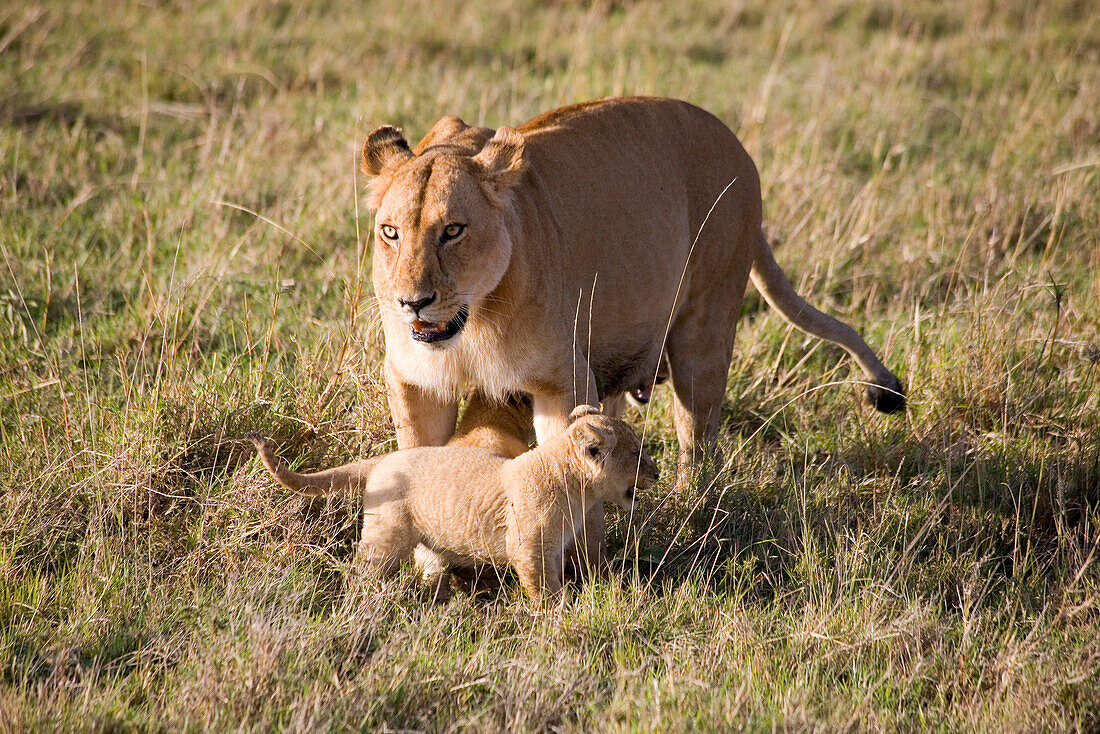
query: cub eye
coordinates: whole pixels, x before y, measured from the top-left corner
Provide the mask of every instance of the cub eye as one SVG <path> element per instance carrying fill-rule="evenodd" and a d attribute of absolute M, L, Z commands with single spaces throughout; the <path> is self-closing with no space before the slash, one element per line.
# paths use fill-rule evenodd
<path fill-rule="evenodd" d="M 390 225 L 382 225 L 379 230 L 382 238 L 387 241 L 393 242 L 398 239 L 398 232 L 396 228 Z"/>
<path fill-rule="evenodd" d="M 597 458 L 599 455 L 599 451 L 598 447 L 594 446 L 589 446 L 588 451 L 589 455 L 593 458 Z"/>
<path fill-rule="evenodd" d="M 461 224 L 453 223 L 447 225 L 444 227 L 442 240 L 447 241 L 455 239 L 461 235 L 465 230 L 465 225 Z"/>

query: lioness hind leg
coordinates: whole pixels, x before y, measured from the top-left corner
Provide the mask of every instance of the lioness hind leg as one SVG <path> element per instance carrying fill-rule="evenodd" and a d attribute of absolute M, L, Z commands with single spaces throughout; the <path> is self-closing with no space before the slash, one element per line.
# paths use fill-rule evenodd
<path fill-rule="evenodd" d="M 716 443 L 725 389 L 725 372 L 720 375 L 712 370 L 710 375 L 691 373 L 678 380 L 673 366 L 673 385 L 674 389 L 673 420 L 679 444 L 676 487 L 684 488 L 690 480 L 692 471 L 709 457 L 717 465 L 722 462 Z"/>
<path fill-rule="evenodd" d="M 744 290 L 735 286 L 724 303 L 725 313 L 715 313 L 716 309 L 701 309 L 681 317 L 670 333 L 667 354 L 674 393 L 673 420 L 679 443 L 677 487 L 684 488 L 690 480 L 691 472 L 707 458 L 713 458 L 715 466 L 721 463 L 716 444 L 737 322 Z"/>

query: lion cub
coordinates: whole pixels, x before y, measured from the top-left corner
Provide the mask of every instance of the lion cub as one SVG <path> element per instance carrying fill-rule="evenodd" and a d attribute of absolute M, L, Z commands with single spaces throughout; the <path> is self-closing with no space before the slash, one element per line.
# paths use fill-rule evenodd
<path fill-rule="evenodd" d="M 269 441 L 250 433 L 268 470 L 283 484 L 295 490 L 317 493 L 353 487 L 364 491 L 364 521 L 358 555 L 369 568 L 386 575 L 412 556 L 419 543 L 428 551 L 419 553 L 426 580 L 438 585 L 446 568 L 487 564 L 499 567 L 512 565 L 523 588 L 535 599 L 557 595 L 562 587 L 563 549 L 579 530 L 587 513 L 601 502 L 612 502 L 628 510 L 634 508 L 635 488 L 647 489 L 655 483 L 659 472 L 632 429 L 623 421 L 605 416 L 592 406 L 581 406 L 572 412 L 568 429 L 515 458 L 508 459 L 483 448 L 467 446 L 415 447 L 310 475 L 295 474 L 278 460 Z"/>

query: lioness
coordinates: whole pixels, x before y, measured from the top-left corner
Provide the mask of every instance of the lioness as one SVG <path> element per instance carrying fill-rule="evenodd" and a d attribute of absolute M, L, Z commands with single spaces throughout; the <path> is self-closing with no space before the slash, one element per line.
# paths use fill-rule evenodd
<path fill-rule="evenodd" d="M 532 423 L 532 411 L 530 399 L 520 394 L 509 395 L 503 402 L 490 401 L 480 394 L 475 392 L 468 396 L 466 408 L 453 435 L 446 444 L 452 446 L 471 446 L 484 448 L 506 458 L 514 458 L 527 451 L 535 439 Z"/>
<path fill-rule="evenodd" d="M 636 488 L 646 489 L 655 483 L 659 471 L 628 424 L 601 414 L 586 404 L 572 411 L 570 426 L 533 449 L 510 460 L 481 447 L 455 446 L 411 448 L 314 474 L 296 474 L 275 456 L 273 445 L 258 434 L 249 434 L 269 471 L 288 488 L 314 494 L 360 487 L 364 494 L 364 521 L 358 556 L 369 568 L 387 575 L 421 548 L 418 558 L 427 580 L 438 588 L 445 569 L 483 564 L 514 567 L 522 587 L 534 598 L 557 595 L 562 586 L 563 550 L 594 506 L 603 502 L 612 502 L 628 510 L 633 509 Z"/>
<path fill-rule="evenodd" d="M 662 353 L 666 354 L 674 392 L 674 417 L 681 469 L 694 461 L 716 436 L 743 293 L 750 277 L 771 306 L 798 328 L 844 347 L 868 377 L 867 398 L 881 412 L 902 410 L 905 389 L 854 330 L 813 308 L 799 297 L 776 263 L 762 231 L 758 170 L 734 134 L 714 116 L 683 101 L 631 97 L 600 100 L 547 112 L 516 129 L 471 128 L 454 116 L 441 119 L 412 151 L 399 130 L 387 125 L 370 132 L 362 152 L 362 169 L 371 176 L 369 205 L 377 211 L 372 273 L 386 341 L 384 374 L 399 447 L 442 445 L 453 432 L 459 398 L 469 386 L 496 397 L 519 391 L 533 396 L 534 424 L 539 444 L 566 428 L 572 408 L 652 384 Z"/>

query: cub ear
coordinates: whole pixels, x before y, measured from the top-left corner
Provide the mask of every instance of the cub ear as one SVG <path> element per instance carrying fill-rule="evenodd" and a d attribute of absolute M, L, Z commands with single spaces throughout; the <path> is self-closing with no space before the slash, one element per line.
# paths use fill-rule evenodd
<path fill-rule="evenodd" d="M 590 415 L 600 415 L 601 411 L 594 406 L 586 404 L 576 406 L 569 416 L 569 422 L 571 423 L 582 417 Z"/>
<path fill-rule="evenodd" d="M 617 436 L 613 430 L 597 421 L 588 421 L 574 428 L 574 439 L 584 452 L 593 458 L 610 452 L 616 446 Z"/>
<path fill-rule="evenodd" d="M 495 191 L 500 191 L 514 185 L 525 170 L 526 163 L 523 157 L 525 143 L 522 135 L 513 128 L 501 127 L 473 159 L 482 169 L 485 183 Z"/>
<path fill-rule="evenodd" d="M 385 125 L 375 130 L 369 134 L 363 148 L 361 162 L 362 171 L 371 176 L 377 176 L 384 170 L 414 156 L 400 130 L 394 126 Z"/>

